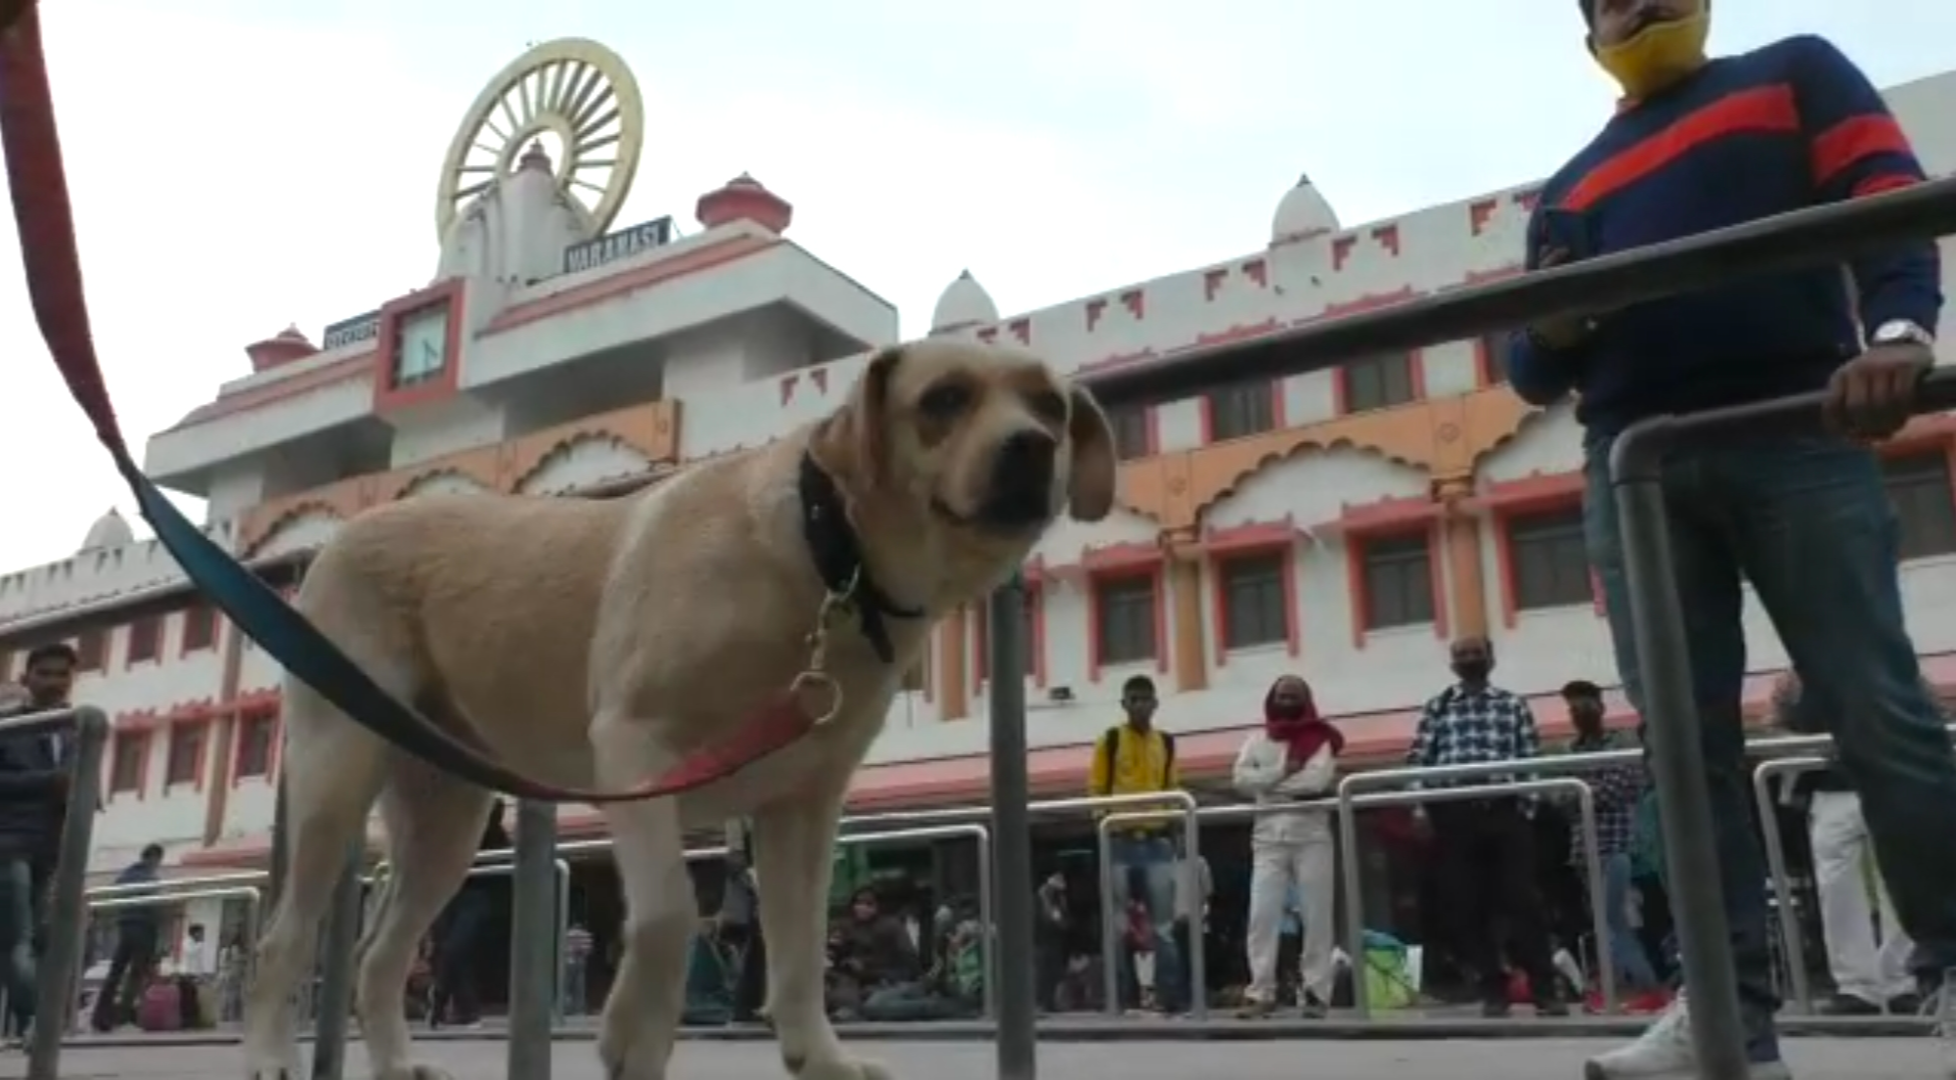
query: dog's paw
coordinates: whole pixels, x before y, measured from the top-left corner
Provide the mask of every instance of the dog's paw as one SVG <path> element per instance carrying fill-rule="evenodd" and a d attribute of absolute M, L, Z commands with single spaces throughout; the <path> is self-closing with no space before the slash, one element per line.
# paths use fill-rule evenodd
<path fill-rule="evenodd" d="M 827 1059 L 813 1059 L 797 1062 L 791 1059 L 785 1062 L 791 1075 L 800 1080 L 894 1080 L 894 1074 L 886 1067 L 879 1063 L 844 1057 Z"/>

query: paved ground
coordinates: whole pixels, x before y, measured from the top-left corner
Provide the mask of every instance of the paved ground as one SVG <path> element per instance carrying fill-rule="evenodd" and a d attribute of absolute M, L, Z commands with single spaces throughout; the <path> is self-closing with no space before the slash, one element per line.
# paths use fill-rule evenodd
<path fill-rule="evenodd" d="M 1386 1080 L 1575 1080 L 1584 1057 L 1611 1042 L 1579 1039 L 1408 1041 L 1269 1040 L 1218 1045 L 1193 1041 L 1043 1044 L 1039 1064 L 1042 1076 L 1067 1080 L 1185 1080 L 1206 1075 L 1239 1080 Z M 1800 1080 L 1921 1080 L 1938 1076 L 1939 1042 L 1931 1038 L 1870 1037 L 1857 1039 L 1807 1038 L 1789 1041 L 1789 1058 Z M 63 1080 L 214 1080 L 242 1075 L 237 1050 L 233 1046 L 184 1045 L 169 1047 L 77 1047 L 64 1054 Z M 980 1044 L 886 1040 L 862 1045 L 863 1053 L 892 1067 L 900 1077 L 934 1080 L 994 1080 L 998 1076 L 991 1046 Z M 691 1041 L 679 1047 L 672 1072 L 676 1080 L 755 1080 L 783 1075 L 772 1046 L 761 1042 Z M 427 1058 L 463 1080 L 506 1076 L 505 1047 L 500 1040 L 487 1038 L 430 1043 Z M 565 1040 L 556 1045 L 554 1080 L 599 1080 L 600 1070 L 589 1040 Z M 371 1080 L 360 1047 L 352 1047 L 346 1080 Z M 0 1079 L 24 1076 L 24 1059 L 14 1053 L 0 1060 Z"/>

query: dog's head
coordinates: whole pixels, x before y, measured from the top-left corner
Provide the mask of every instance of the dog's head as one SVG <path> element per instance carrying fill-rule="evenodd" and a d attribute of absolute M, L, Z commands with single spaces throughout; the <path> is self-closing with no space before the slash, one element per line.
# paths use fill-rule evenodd
<path fill-rule="evenodd" d="M 818 456 L 866 493 L 922 506 L 937 521 L 969 536 L 1028 544 L 1064 511 L 1083 521 L 1099 521 L 1111 511 L 1116 493 L 1116 455 L 1107 418 L 1085 389 L 1069 385 L 1038 359 L 1021 351 L 939 339 L 884 349 L 871 358 L 849 401 L 819 437 Z"/>

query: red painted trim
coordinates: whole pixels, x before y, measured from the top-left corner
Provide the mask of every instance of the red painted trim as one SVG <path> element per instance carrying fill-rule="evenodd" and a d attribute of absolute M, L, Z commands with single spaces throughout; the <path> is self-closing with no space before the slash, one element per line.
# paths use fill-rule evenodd
<path fill-rule="evenodd" d="M 1490 485 L 1480 494 L 1464 502 L 1464 508 L 1471 510 L 1488 510 L 1508 514 L 1526 514 L 1541 510 L 1559 509 L 1572 502 L 1581 503 L 1586 483 L 1583 473 L 1579 469 L 1553 474 L 1538 474 Z"/>
<path fill-rule="evenodd" d="M 237 712 L 229 771 L 232 786 L 236 787 L 246 780 L 270 781 L 281 738 L 279 709 L 275 706 L 254 705 L 240 708 Z M 271 732 L 266 755 L 265 768 L 262 773 L 240 774 L 240 760 L 248 731 L 259 724 L 270 724 Z"/>
<path fill-rule="evenodd" d="M 77 674 L 92 672 L 106 672 L 114 638 L 114 626 L 105 626 L 81 629 L 73 643 L 78 655 Z M 95 642 L 92 651 L 85 643 L 91 639 Z"/>
<path fill-rule="evenodd" d="M 219 637 L 219 622 L 217 610 L 208 604 L 197 603 L 183 609 L 179 653 L 180 658 L 191 653 L 215 648 Z M 194 641 L 192 629 L 200 624 L 205 627 L 203 642 Z"/>
<path fill-rule="evenodd" d="M 107 774 L 104 778 L 104 802 L 112 801 L 116 795 L 133 794 L 139 801 L 145 798 L 153 748 L 152 735 L 154 711 L 144 710 L 149 715 L 125 714 L 117 717 L 114 727 L 109 748 Z M 134 785 L 130 787 L 117 787 L 122 753 L 122 748 L 127 745 L 137 747 L 135 755 L 140 763 Z"/>
<path fill-rule="evenodd" d="M 1089 562 L 1086 589 L 1088 628 L 1088 678 L 1091 683 L 1099 683 L 1105 666 L 1103 648 L 1104 630 L 1101 617 L 1100 588 L 1107 583 L 1145 578 L 1150 582 L 1155 644 L 1155 664 L 1159 673 L 1165 674 L 1170 670 L 1169 657 L 1172 650 L 1168 635 L 1166 588 L 1163 562 L 1159 548 L 1149 545 L 1153 559 L 1096 566 Z M 1112 548 L 1131 548 L 1143 546 L 1136 544 L 1121 544 Z"/>
<path fill-rule="evenodd" d="M 1293 527 L 1285 524 L 1270 525 L 1251 523 L 1210 533 L 1204 541 L 1203 548 L 1207 554 L 1214 663 L 1219 668 L 1226 666 L 1229 652 L 1226 634 L 1228 603 L 1224 580 L 1228 563 L 1275 553 L 1279 556 L 1280 587 L 1284 620 L 1284 643 L 1287 655 L 1297 657 L 1301 651 L 1301 617 L 1296 559 L 1299 538 Z"/>
<path fill-rule="evenodd" d="M 1368 611 L 1370 595 L 1365 572 L 1367 548 L 1374 542 L 1402 539 L 1411 535 L 1424 535 L 1429 566 L 1429 584 L 1436 636 L 1443 640 L 1447 637 L 1448 612 L 1443 561 L 1445 554 L 1443 526 L 1429 513 L 1421 516 L 1426 520 L 1407 520 L 1392 524 L 1383 524 L 1348 532 L 1345 539 L 1346 567 L 1353 648 L 1363 651 L 1374 628 L 1369 625 Z"/>
<path fill-rule="evenodd" d="M 1798 133 L 1801 123 L 1797 104 L 1790 86 L 1774 85 L 1731 94 L 1683 116 L 1657 132 L 1594 167 L 1567 194 L 1560 205 L 1571 210 L 1586 210 L 1614 193 L 1670 165 L 1688 153 L 1714 140 L 1749 132 L 1779 134 Z"/>
<path fill-rule="evenodd" d="M 1503 625 L 1511 629 L 1517 625 L 1519 612 L 1513 550 L 1512 525 L 1515 518 L 1541 516 L 1565 511 L 1573 507 L 1580 514 L 1582 494 L 1579 474 L 1560 474 L 1556 476 L 1531 477 L 1507 483 L 1525 494 L 1511 502 L 1490 504 L 1490 519 L 1496 532 L 1495 546 Z M 1601 596 L 1597 581 L 1592 571 L 1591 584 L 1593 596 Z M 1561 478 L 1574 475 L 1578 482 L 1572 489 Z M 1544 482 L 1536 489 L 1522 488 L 1539 480 Z M 1497 483 L 1492 493 L 1498 498 L 1503 485 Z M 1599 599 L 1595 604 L 1598 615 L 1604 614 Z M 1557 484 L 1564 489 L 1558 495 Z"/>
<path fill-rule="evenodd" d="M 1083 551 L 1079 565 L 1089 574 L 1116 574 L 1141 570 L 1150 567 L 1157 567 L 1163 560 L 1163 553 L 1157 542 L 1131 541 L 1098 546 Z"/>
<path fill-rule="evenodd" d="M 140 664 L 159 664 L 163 646 L 164 629 L 162 615 L 149 615 L 133 620 L 128 626 L 124 666 L 126 671 Z M 139 642 L 147 642 L 146 648 L 139 650 Z"/>
<path fill-rule="evenodd" d="M 1343 504 L 1339 517 L 1312 525 L 1312 532 L 1349 536 L 1387 532 L 1401 532 L 1436 520 L 1442 509 L 1427 496 L 1386 497 L 1368 504 Z"/>
<path fill-rule="evenodd" d="M 1293 545 L 1302 539 L 1291 515 L 1286 515 L 1282 520 L 1270 522 L 1247 522 L 1238 525 L 1207 529 L 1199 542 L 1203 551 L 1213 557 L 1219 558 L 1241 553 L 1252 552 Z"/>
<path fill-rule="evenodd" d="M 379 415 L 452 397 L 457 391 L 464 333 L 465 280 L 456 276 L 390 302 L 381 308 L 373 380 L 373 411 Z M 445 336 L 443 366 L 435 376 L 405 387 L 393 386 L 395 362 L 401 324 L 409 317 L 442 304 L 447 304 L 448 329 Z"/>

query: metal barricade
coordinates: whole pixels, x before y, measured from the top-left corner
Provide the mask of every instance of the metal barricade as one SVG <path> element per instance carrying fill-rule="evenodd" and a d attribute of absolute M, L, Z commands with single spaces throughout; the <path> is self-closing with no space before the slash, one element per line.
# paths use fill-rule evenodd
<path fill-rule="evenodd" d="M 98 708 L 82 706 L 0 719 L 0 733 L 41 732 L 66 734 L 73 742 L 61 746 L 61 758 L 68 768 L 64 822 L 48 897 L 47 922 L 47 948 L 36 969 L 36 1000 L 63 1005 L 76 999 L 87 924 L 86 881 L 99 795 L 102 789 L 105 750 L 111 730 L 110 721 Z M 26 1080 L 59 1080 L 61 1049 L 66 1023 L 35 1023 L 29 1036 Z"/>
<path fill-rule="evenodd" d="M 971 838 L 977 846 L 979 920 L 983 931 L 981 935 L 984 978 L 982 1003 L 985 1016 L 996 1019 L 998 999 L 997 989 L 999 962 L 993 918 L 996 891 L 993 882 L 991 830 L 976 822 L 875 833 L 856 834 L 838 837 L 837 846 L 871 846 L 884 843 L 939 839 Z"/>
<path fill-rule="evenodd" d="M 1357 852 L 1355 810 L 1561 792 L 1576 796 L 1585 858 L 1585 880 L 1591 896 L 1592 931 L 1597 938 L 1597 974 L 1605 1012 L 1616 1010 L 1614 962 L 1609 953 L 1608 916 L 1602 899 L 1606 894 L 1602 862 L 1597 849 L 1597 826 L 1593 791 L 1587 782 L 1576 776 L 1555 776 L 1480 784 L 1355 795 L 1342 782 L 1336 800 L 1340 818 L 1340 841 L 1344 852 Z M 1363 886 L 1355 853 L 1340 863 L 1344 894 L 1347 949 L 1356 965 L 1364 964 Z M 1354 975 L 1353 1005 L 1359 1019 L 1370 1019 L 1370 1004 L 1360 976 Z M 1423 772 L 1431 780 L 1436 770 L 1391 770 Z M 1346 781 L 1372 774 L 1357 774 Z M 1606 755 L 1580 755 L 1589 759 Z"/>
<path fill-rule="evenodd" d="M 87 910 L 93 912 L 165 907 L 202 899 L 243 900 L 245 905 L 243 930 L 244 940 L 256 943 L 261 923 L 263 894 L 260 888 L 248 885 L 233 885 L 150 895 L 90 896 L 86 903 Z M 255 948 L 244 948 L 241 978 L 244 985 L 249 986 L 255 967 Z M 99 993 L 113 993 L 119 988 L 104 986 Z"/>
<path fill-rule="evenodd" d="M 1793 889 L 1771 782 L 1775 776 L 1791 777 L 1800 773 L 1822 769 L 1834 763 L 1833 757 L 1807 755 L 1775 758 L 1760 763 L 1753 771 L 1753 789 L 1774 896 L 1778 898 L 1782 955 L 1786 963 L 1789 998 L 1798 1011 L 1811 1014 L 1813 1007 L 1811 984 L 1804 949 L 1805 942 L 1795 910 Z M 1833 739 L 1825 734 L 1748 742 L 1748 752 L 1773 747 L 1784 753 L 1797 753 L 1802 750 L 1830 754 L 1836 749 Z M 1956 724 L 1946 725 L 1946 732 L 1956 739 Z"/>
<path fill-rule="evenodd" d="M 993 927 L 997 891 L 993 881 L 991 830 L 975 821 L 965 823 L 844 835 L 837 838 L 836 846 L 871 846 L 893 842 L 969 838 L 975 841 L 977 848 L 979 921 L 985 929 L 983 942 L 985 1014 L 995 1018 L 997 1005 L 996 974 L 1001 962 L 997 952 Z M 556 848 L 558 855 L 596 853 L 612 850 L 613 842 L 608 837 L 559 844 Z M 687 849 L 684 856 L 687 862 L 724 859 L 729 850 L 723 846 Z M 484 852 L 481 858 L 501 857 L 506 852 Z M 560 858 L 557 864 L 568 867 Z"/>
<path fill-rule="evenodd" d="M 1358 846 L 1355 801 L 1360 790 L 1413 784 L 1583 773 L 1606 767 L 1641 764 L 1644 755 L 1639 750 L 1620 750 L 1424 768 L 1411 767 L 1352 773 L 1340 779 L 1336 796 L 1340 845 L 1343 851 L 1356 853 Z M 1354 860 L 1346 862 L 1341 872 L 1347 949 L 1363 941 L 1363 886 Z M 1595 845 L 1593 795 L 1582 802 L 1588 816 L 1584 826 L 1592 853 Z M 1430 796 L 1439 792 L 1464 790 L 1457 788 L 1430 789 L 1429 797 L 1368 805 L 1411 805 L 1444 799 Z M 1473 790 L 1517 790 L 1517 785 L 1534 782 L 1520 779 L 1513 782 L 1478 787 Z M 1355 994 L 1355 1005 L 1362 1019 L 1370 1014 L 1362 995 Z M 1592 889 L 1597 889 L 1601 871 L 1590 876 Z M 1606 952 L 1607 937 L 1599 938 L 1599 952 Z M 1614 997 L 1606 997 L 1606 1004 L 1613 1007 Z M 1606 992 L 1613 995 L 1613 985 Z"/>
<path fill-rule="evenodd" d="M 129 896 L 141 896 L 179 892 L 184 890 L 246 886 L 262 887 L 267 880 L 267 875 L 261 871 L 240 871 L 183 878 L 163 879 L 147 882 L 108 884 L 87 889 L 86 896 L 92 900 Z"/>
<path fill-rule="evenodd" d="M 1200 892 L 1198 813 L 1191 795 L 1188 808 L 1180 812 L 1166 810 L 1126 812 L 1104 815 L 1097 824 L 1097 861 L 1101 909 L 1104 1009 L 1110 1017 L 1121 1014 L 1119 987 L 1119 940 L 1123 913 L 1114 910 L 1116 864 L 1112 854 L 1113 830 L 1123 825 L 1158 824 L 1178 815 L 1184 820 L 1184 854 L 1180 862 L 1180 875 L 1175 885 L 1179 895 L 1194 896 Z M 1205 943 L 1199 926 L 1190 926 L 1188 991 L 1190 1015 L 1198 1019 L 1207 1018 L 1206 969 Z M 1161 913 L 1150 912 L 1152 917 L 1161 922 Z"/>
<path fill-rule="evenodd" d="M 1800 1013 L 1812 1012 L 1812 996 L 1804 949 L 1804 939 L 1799 922 L 1776 805 L 1771 790 L 1771 779 L 1826 768 L 1832 759 L 1820 757 L 1789 757 L 1762 762 L 1753 772 L 1754 793 L 1774 895 L 1778 904 L 1782 954 L 1785 960 L 1790 1001 Z"/>

